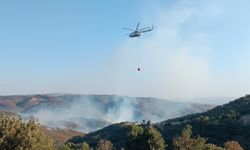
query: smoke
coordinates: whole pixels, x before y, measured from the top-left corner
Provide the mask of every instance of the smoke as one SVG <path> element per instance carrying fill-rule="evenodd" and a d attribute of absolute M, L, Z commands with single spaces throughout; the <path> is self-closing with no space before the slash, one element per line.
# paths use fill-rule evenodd
<path fill-rule="evenodd" d="M 194 17 L 201 17 L 205 13 L 198 15 L 197 8 L 181 6 L 179 4 L 172 9 L 156 13 L 151 21 L 157 27 L 153 32 L 144 34 L 141 39 L 127 39 L 116 52 L 112 61 L 107 65 L 112 65 L 115 71 L 110 71 L 117 77 L 114 77 L 116 83 L 115 87 L 119 94 L 152 96 L 170 98 L 178 98 L 209 95 L 211 93 L 205 93 L 212 86 L 213 80 L 213 75 L 209 65 L 209 55 L 210 49 L 207 36 L 205 33 L 198 31 L 184 37 L 182 31 L 185 26 L 191 22 Z M 137 66 L 142 68 L 141 73 L 136 72 Z M 139 50 L 139 58 L 136 57 Z M 138 74 L 133 74 L 134 71 Z M 132 73 L 132 75 L 126 75 Z"/>
<path fill-rule="evenodd" d="M 117 98 L 114 102 L 114 106 L 110 107 L 107 108 L 107 113 L 105 115 L 105 119 L 106 117 L 109 122 L 115 122 L 130 121 L 137 121 L 142 118 L 137 118 L 135 114 L 136 105 L 138 104 L 138 103 L 135 98 L 130 99 L 125 97 L 126 98 L 120 99 L 122 100 L 117 100 Z"/>
<path fill-rule="evenodd" d="M 71 95 L 70 97 L 66 95 L 58 97 L 53 100 L 46 99 L 40 104 L 38 104 L 27 110 L 24 116 L 28 117 L 32 116 L 38 119 L 41 124 L 46 125 L 51 127 L 68 128 L 77 130 L 87 132 L 95 131 L 104 127 L 110 124 L 115 123 L 126 121 L 136 121 L 149 120 L 152 122 L 157 122 L 191 113 L 202 112 L 212 107 L 204 105 L 195 105 L 186 103 L 174 102 L 159 99 L 151 98 L 139 98 L 120 96 L 77 96 Z"/>
<path fill-rule="evenodd" d="M 93 96 L 87 97 L 89 96 L 85 96 L 80 98 L 72 98 L 71 102 L 67 102 L 63 99 L 58 106 L 49 107 L 45 106 L 41 107 L 36 107 L 36 111 L 27 113 L 26 116 L 32 116 L 39 119 L 42 124 L 54 127 L 67 128 L 71 128 L 87 132 L 99 129 L 109 124 L 114 123 L 125 121 L 133 121 L 142 119 L 140 118 L 136 118 L 135 111 L 136 106 L 137 102 L 135 98 L 131 98 L 121 97 L 123 98 L 112 97 L 109 100 L 105 101 L 100 100 L 98 97 Z"/>
<path fill-rule="evenodd" d="M 119 94 L 135 96 L 139 95 L 161 97 L 171 99 L 181 98 L 184 99 L 202 97 L 238 97 L 244 95 L 250 90 L 247 77 L 250 73 L 242 66 L 249 63 L 246 58 L 250 54 L 244 51 L 243 61 L 239 56 L 240 53 L 235 53 L 236 49 L 232 49 L 227 45 L 241 46 L 237 39 L 229 43 L 224 39 L 228 38 L 224 34 L 236 29 L 232 28 L 224 29 L 226 24 L 234 23 L 232 20 L 237 20 L 237 16 L 231 20 L 226 18 L 231 15 L 230 9 L 237 6 L 236 11 L 239 7 L 232 2 L 222 1 L 203 1 L 199 2 L 180 0 L 172 3 L 166 9 L 159 6 L 154 6 L 150 7 L 148 12 L 143 11 L 141 24 L 142 26 L 154 24 L 157 28 L 152 32 L 144 34 L 140 39 L 126 39 L 115 52 L 113 56 L 104 69 L 109 72 L 105 77 L 110 81 L 114 81 L 110 85 L 111 90 Z M 136 67 L 141 67 L 141 72 L 136 71 Z M 234 53 L 232 58 L 229 59 L 228 55 Z M 140 56 L 138 60 L 138 50 Z M 237 58 L 237 64 L 234 63 Z"/>

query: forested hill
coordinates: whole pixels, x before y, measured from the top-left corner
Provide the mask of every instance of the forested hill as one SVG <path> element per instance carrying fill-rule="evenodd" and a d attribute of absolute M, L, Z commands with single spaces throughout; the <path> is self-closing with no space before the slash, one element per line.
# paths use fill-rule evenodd
<path fill-rule="evenodd" d="M 219 145 L 223 145 L 224 142 L 230 140 L 235 140 L 239 142 L 245 149 L 250 149 L 250 95 L 246 95 L 246 96 L 230 102 L 226 104 L 218 106 L 213 109 L 203 113 L 191 115 L 189 115 L 182 117 L 165 121 L 157 124 L 158 129 L 160 130 L 168 144 L 171 145 L 171 140 L 176 134 L 180 134 L 183 127 L 189 124 L 193 127 L 193 134 L 208 138 L 208 142 L 213 143 Z"/>
<path fill-rule="evenodd" d="M 168 145 L 168 149 L 172 149 L 172 142 L 173 138 L 180 135 L 184 127 L 188 124 L 192 126 L 193 134 L 195 136 L 199 135 L 208 139 L 208 142 L 221 146 L 227 141 L 232 140 L 238 141 L 242 145 L 244 149 L 250 149 L 250 96 L 246 94 L 246 96 L 217 107 L 204 113 L 200 113 L 186 116 L 174 119 L 167 120 L 160 123 L 153 124 L 161 133 L 165 141 Z M 90 133 L 83 137 L 76 137 L 70 140 L 70 141 L 74 143 L 87 142 L 91 144 L 95 144 L 97 142 L 101 139 L 107 139 L 111 141 L 115 146 L 120 147 L 125 144 L 125 140 L 127 135 L 128 127 L 131 123 L 122 123 L 109 126 L 96 132 Z"/>

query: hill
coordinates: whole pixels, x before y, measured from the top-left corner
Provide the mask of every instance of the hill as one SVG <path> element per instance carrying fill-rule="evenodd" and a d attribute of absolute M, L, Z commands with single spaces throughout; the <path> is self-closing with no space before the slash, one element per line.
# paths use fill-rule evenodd
<path fill-rule="evenodd" d="M 52 128 L 44 126 L 41 126 L 42 131 L 47 135 L 51 137 L 52 137 L 53 141 L 57 143 L 58 144 L 62 144 L 66 142 L 71 138 L 75 136 L 84 136 L 84 133 L 75 131 L 73 130 L 68 129 Z"/>
<path fill-rule="evenodd" d="M 226 104 L 219 106 L 215 107 L 215 108 L 203 113 L 190 115 L 183 117 L 178 118 L 169 120 L 156 124 L 156 125 L 163 135 L 168 143 L 173 136 L 180 133 L 183 127 L 189 124 L 193 127 L 193 134 L 208 138 L 208 142 L 216 144 L 222 146 L 225 141 L 229 140 L 233 140 L 237 141 L 246 149 L 250 149 L 250 125 L 249 121 L 250 111 L 250 96 L 246 94 L 246 96 L 230 102 Z"/>
<path fill-rule="evenodd" d="M 153 124 L 161 133 L 163 135 L 165 142 L 169 145 L 169 149 L 173 148 L 172 147 L 172 139 L 177 136 L 181 134 L 182 129 L 188 124 L 193 127 L 193 135 L 197 136 L 198 135 L 208 138 L 208 142 L 211 143 L 222 146 L 226 141 L 231 140 L 239 141 L 239 142 L 243 147 L 245 149 L 250 149 L 250 96 L 246 94 L 246 96 L 230 102 L 226 104 L 216 107 L 206 112 L 189 115 L 182 117 L 171 119 L 158 123 Z M 114 124 L 95 132 L 87 134 L 83 137 L 79 136 L 73 138 L 69 141 L 76 144 L 83 142 L 87 142 L 91 145 L 95 145 L 100 139 L 107 139 L 111 141 L 118 149 L 122 147 L 125 143 L 127 137 L 128 127 L 134 122 L 122 122 L 124 123 Z"/>
<path fill-rule="evenodd" d="M 55 128 L 61 128 L 72 129 L 85 132 L 95 131 L 116 122 L 127 121 L 133 121 L 150 120 L 153 122 L 157 122 L 172 118 L 183 116 L 183 115 L 205 111 L 214 107 L 215 106 L 192 103 L 176 102 L 154 98 L 133 97 L 110 95 L 88 95 L 66 94 L 43 94 L 41 95 L 22 95 L 4 96 L 0 96 L 0 111 L 7 111 L 16 113 L 28 119 L 31 116 L 38 118 L 41 124 Z"/>

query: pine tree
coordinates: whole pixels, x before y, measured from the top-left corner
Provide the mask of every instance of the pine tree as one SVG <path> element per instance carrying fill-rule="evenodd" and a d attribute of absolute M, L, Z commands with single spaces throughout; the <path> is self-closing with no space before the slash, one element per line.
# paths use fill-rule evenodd
<path fill-rule="evenodd" d="M 225 150 L 221 147 L 219 147 L 213 144 L 206 144 L 204 148 L 204 150 Z"/>
<path fill-rule="evenodd" d="M 126 144 L 126 149 L 146 150 L 164 150 L 166 146 L 163 139 L 161 135 L 156 129 L 149 125 L 144 126 L 143 124 L 144 128 L 139 125 L 133 125 L 130 127 L 130 131 L 128 134 L 128 140 Z"/>
<path fill-rule="evenodd" d="M 0 149 L 6 150 L 10 149 L 13 150 L 20 149 L 24 149 L 31 150 L 29 149 L 36 150 L 42 150 L 40 149 L 52 150 L 54 149 L 53 142 L 53 141 L 40 130 L 39 126 L 40 125 L 36 123 L 34 119 L 30 119 L 27 123 L 25 122 L 20 118 L 13 116 L 1 115 L 0 122 Z"/>
<path fill-rule="evenodd" d="M 224 144 L 225 146 L 224 148 L 216 146 L 217 145 L 206 143 L 207 139 L 200 137 L 200 136 L 192 138 L 192 127 L 189 125 L 187 125 L 182 132 L 181 136 L 174 139 L 173 142 L 174 150 L 243 150 L 243 149 L 237 141 L 229 141 Z"/>
<path fill-rule="evenodd" d="M 206 142 L 206 139 L 199 136 L 196 138 L 191 138 L 192 134 L 192 127 L 189 125 L 187 125 L 182 132 L 181 136 L 174 139 L 173 141 L 173 145 L 175 150 L 203 150 L 205 146 Z"/>
<path fill-rule="evenodd" d="M 108 140 L 103 139 L 101 140 L 100 140 L 97 146 L 96 150 L 113 150 L 113 144 Z"/>
<path fill-rule="evenodd" d="M 223 145 L 225 146 L 225 150 L 243 150 L 243 149 L 237 141 L 228 141 Z"/>
<path fill-rule="evenodd" d="M 85 141 L 82 145 L 81 150 L 90 150 L 90 147 L 89 146 Z"/>

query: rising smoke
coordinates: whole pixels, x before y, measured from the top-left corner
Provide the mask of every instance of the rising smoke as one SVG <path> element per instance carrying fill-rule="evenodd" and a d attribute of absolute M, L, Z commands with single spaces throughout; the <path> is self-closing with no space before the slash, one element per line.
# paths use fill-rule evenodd
<path fill-rule="evenodd" d="M 84 96 L 77 96 L 71 95 L 69 99 L 67 96 L 60 96 L 57 101 L 50 100 L 34 107 L 25 113 L 26 117 L 28 116 L 32 116 L 39 119 L 42 124 L 53 127 L 65 128 L 69 128 L 87 132 L 93 131 L 104 127 L 112 123 L 116 123 L 126 121 L 136 121 L 149 120 L 153 122 L 157 122 L 191 113 L 199 112 L 204 111 L 212 107 L 203 105 L 198 105 L 187 103 L 173 102 L 159 99 L 151 98 L 139 98 L 120 96 L 100 96 L 96 95 Z"/>

